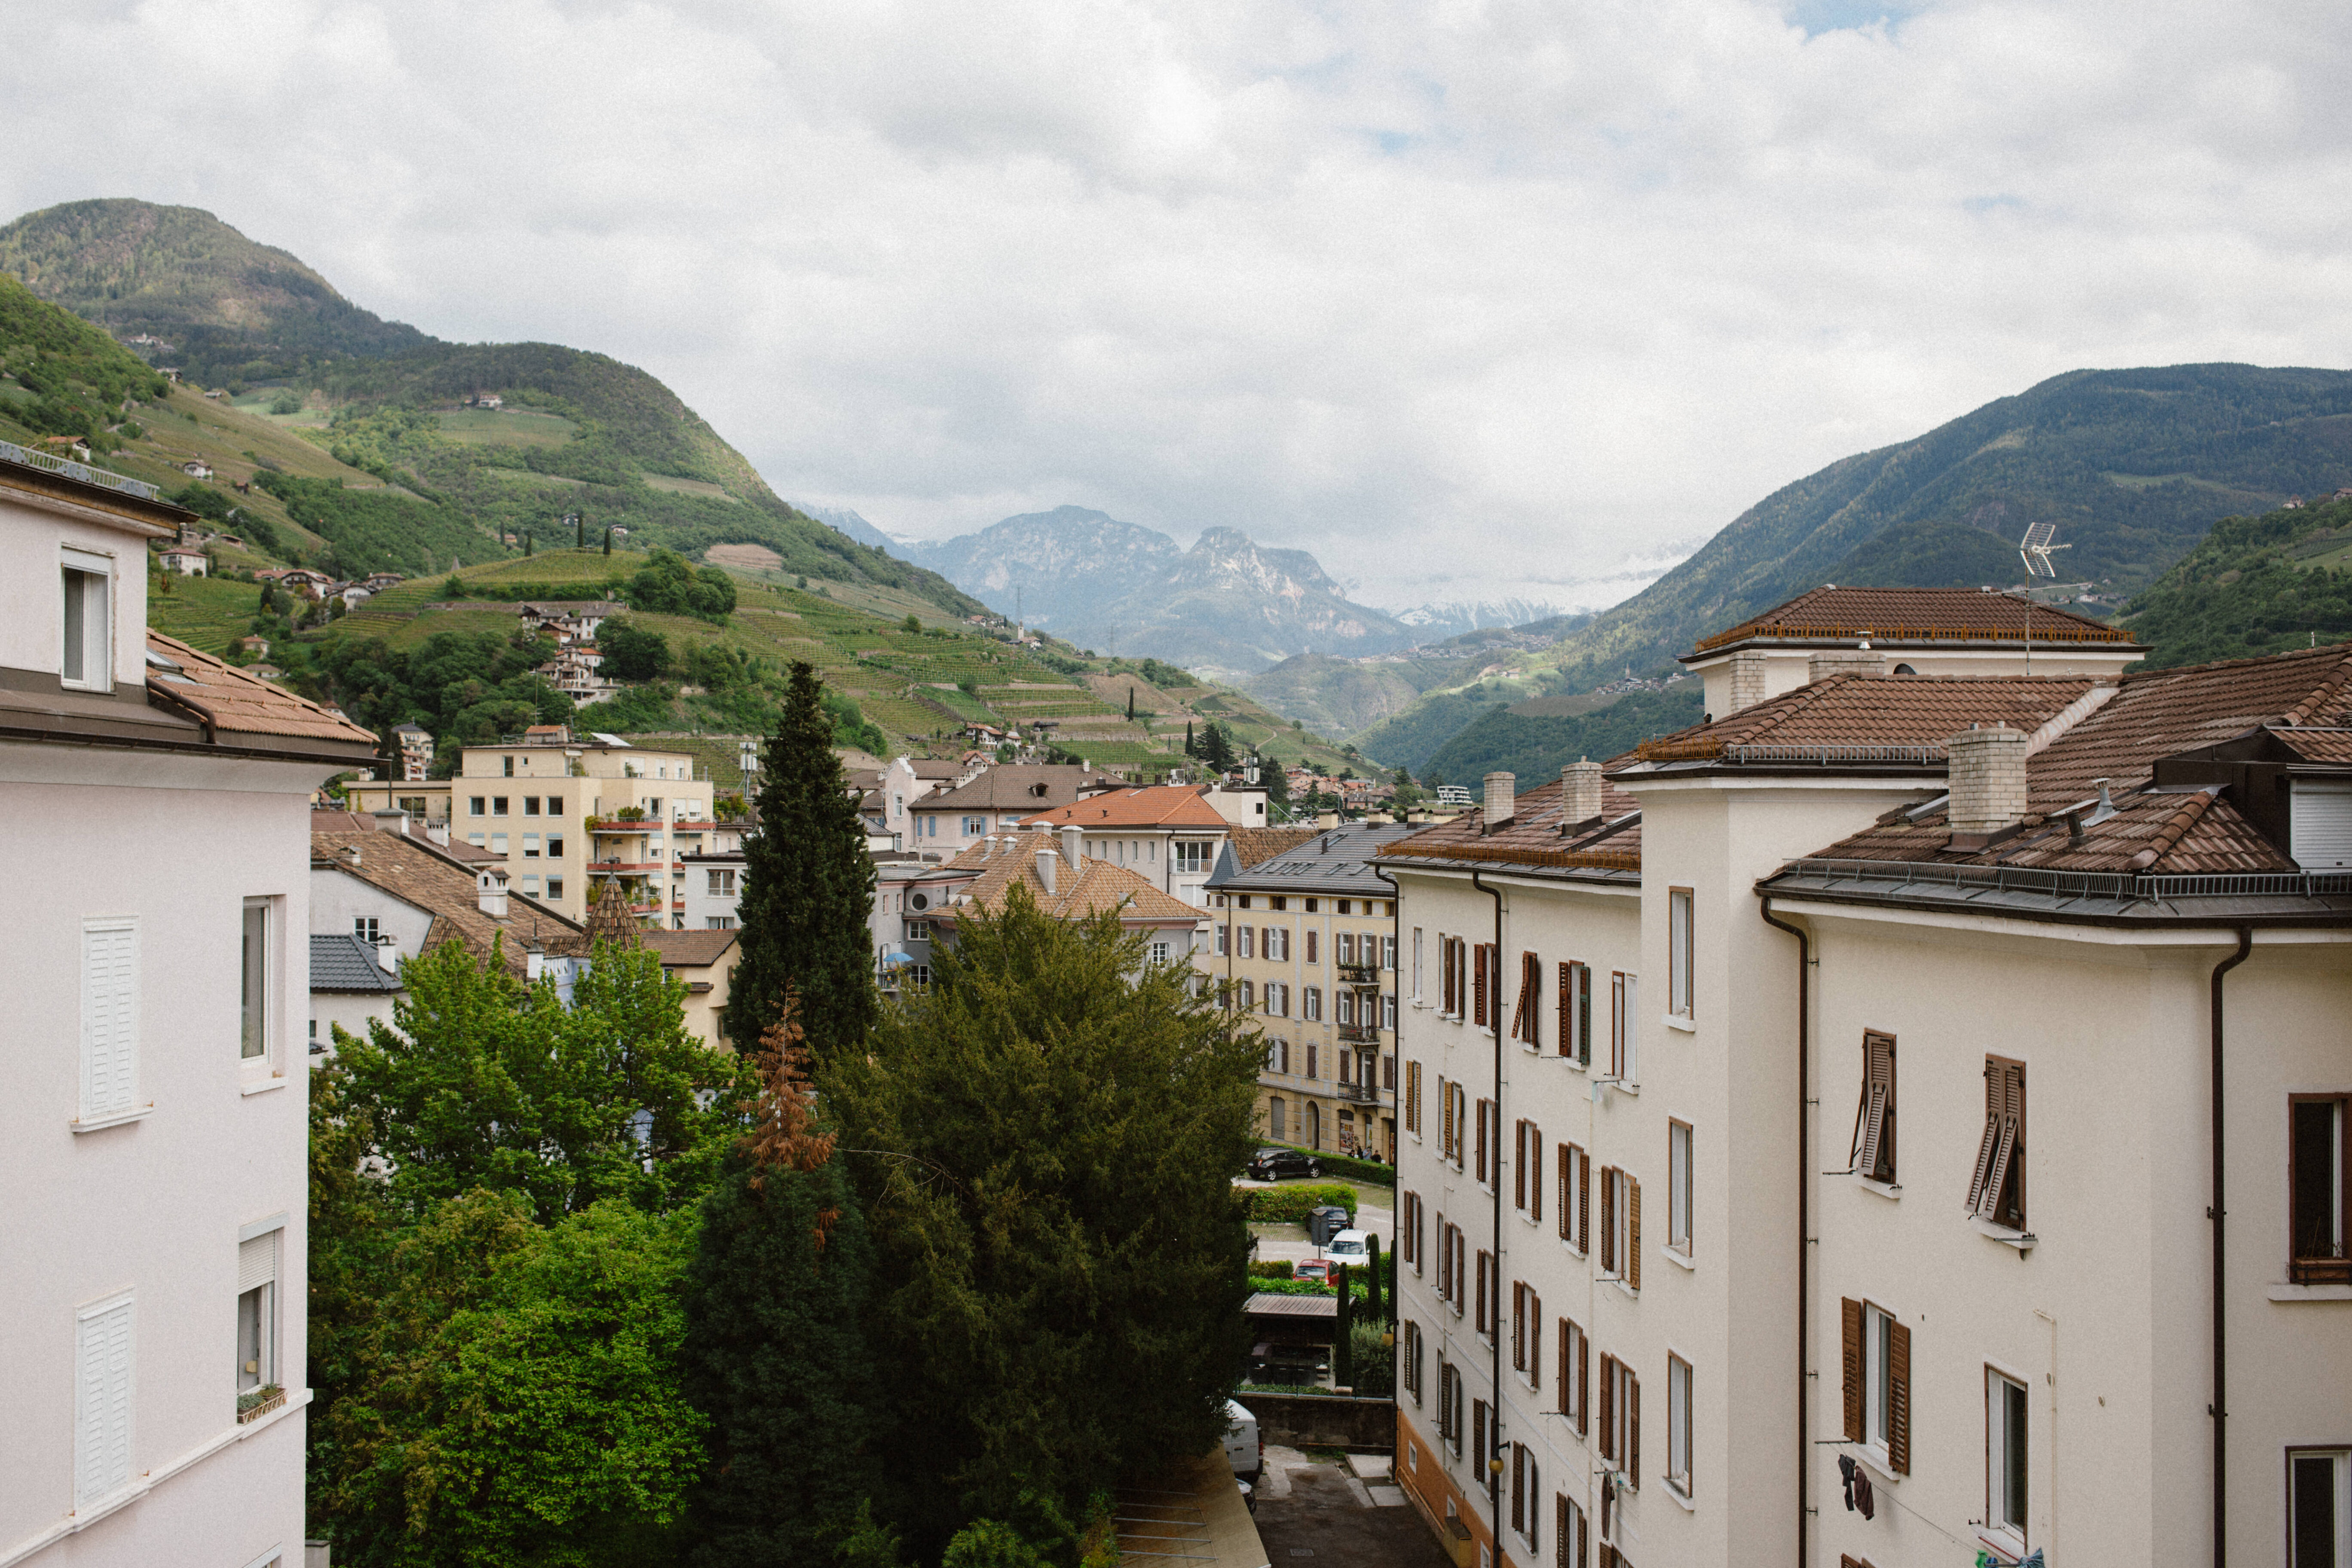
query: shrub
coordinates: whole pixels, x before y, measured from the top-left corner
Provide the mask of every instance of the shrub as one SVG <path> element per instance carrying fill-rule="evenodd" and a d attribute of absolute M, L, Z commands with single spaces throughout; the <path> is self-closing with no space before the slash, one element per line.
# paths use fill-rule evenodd
<path fill-rule="evenodd" d="M 1358 1318 L 1351 1325 L 1351 1359 L 1354 1379 L 1353 1391 L 1358 1396 L 1391 1397 L 1394 1391 L 1394 1352 L 1381 1342 L 1386 1327 L 1382 1322 Z"/>
<path fill-rule="evenodd" d="M 1345 1207 L 1352 1223 L 1360 1201 L 1353 1188 L 1337 1183 L 1300 1183 L 1251 1190 L 1251 1220 L 1262 1223 L 1303 1223 L 1309 1209 L 1328 1205 Z"/>
<path fill-rule="evenodd" d="M 1294 1264 L 1287 1260 L 1262 1260 L 1253 1259 L 1248 1266 L 1248 1272 L 1254 1279 L 1290 1279 L 1294 1274 Z"/>

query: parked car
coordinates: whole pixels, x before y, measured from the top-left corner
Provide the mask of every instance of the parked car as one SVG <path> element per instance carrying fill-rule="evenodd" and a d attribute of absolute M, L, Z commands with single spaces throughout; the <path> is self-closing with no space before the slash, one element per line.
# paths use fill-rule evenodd
<path fill-rule="evenodd" d="M 1344 1229 L 1332 1236 L 1326 1247 L 1331 1263 L 1346 1263 L 1351 1267 L 1360 1266 L 1370 1261 L 1370 1233 L 1359 1229 Z"/>
<path fill-rule="evenodd" d="M 1223 1447 L 1234 1476 L 1248 1488 L 1254 1488 L 1264 1470 L 1264 1444 L 1256 1418 L 1251 1411 L 1230 1398 L 1224 1404 L 1229 1424 L 1223 1438 Z"/>
<path fill-rule="evenodd" d="M 1331 1277 L 1332 1263 L 1328 1259 L 1319 1258 L 1301 1261 L 1294 1265 L 1293 1279 L 1328 1282 Z"/>
<path fill-rule="evenodd" d="M 1270 1181 L 1297 1177 L 1318 1178 L 1322 1173 L 1320 1161 L 1303 1151 L 1286 1148 L 1262 1148 L 1247 1166 L 1246 1174 L 1251 1180 Z"/>

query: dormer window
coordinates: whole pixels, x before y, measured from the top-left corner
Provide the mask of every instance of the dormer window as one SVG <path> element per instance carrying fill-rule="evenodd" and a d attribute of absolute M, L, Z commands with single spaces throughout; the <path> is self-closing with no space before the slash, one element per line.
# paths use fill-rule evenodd
<path fill-rule="evenodd" d="M 60 672 L 64 686 L 95 691 L 111 690 L 110 563 L 105 557 L 69 549 L 65 552 L 62 568 L 63 626 Z"/>

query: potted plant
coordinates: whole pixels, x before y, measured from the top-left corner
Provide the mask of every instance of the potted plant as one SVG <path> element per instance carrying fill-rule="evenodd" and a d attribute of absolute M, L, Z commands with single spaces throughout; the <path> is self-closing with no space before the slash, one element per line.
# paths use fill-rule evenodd
<path fill-rule="evenodd" d="M 286 1392 L 280 1384 L 269 1384 L 254 1389 L 239 1393 L 236 1401 L 236 1420 L 239 1425 L 247 1424 L 283 1405 L 286 1402 Z"/>

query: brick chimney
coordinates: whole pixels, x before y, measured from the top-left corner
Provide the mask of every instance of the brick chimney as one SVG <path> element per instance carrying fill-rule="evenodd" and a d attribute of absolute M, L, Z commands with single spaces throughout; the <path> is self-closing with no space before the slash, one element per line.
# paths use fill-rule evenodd
<path fill-rule="evenodd" d="M 1949 796 L 1948 817 L 1956 847 L 1970 847 L 1960 841 L 1971 837 L 1984 840 L 2019 826 L 2027 804 L 2026 735 L 2020 731 L 1999 725 L 1990 728 L 1973 727 L 1946 740 Z"/>
<path fill-rule="evenodd" d="M 1484 775 L 1484 831 L 1491 833 L 1509 825 L 1515 816 L 1515 774 L 1498 771 Z"/>
<path fill-rule="evenodd" d="M 1562 767 L 1563 804 L 1562 827 L 1564 831 L 1598 818 L 1602 813 L 1602 766 L 1585 758 Z"/>
<path fill-rule="evenodd" d="M 1717 721 L 1766 700 L 1766 656 L 1760 651 L 1748 650 L 1733 654 L 1729 660 L 1729 680 L 1726 711 L 1713 715 Z"/>
<path fill-rule="evenodd" d="M 1882 672 L 1885 668 L 1884 656 L 1865 648 L 1826 650 L 1811 654 L 1808 666 L 1808 682 L 1818 682 L 1836 673 L 1874 674 Z"/>

